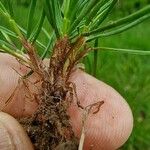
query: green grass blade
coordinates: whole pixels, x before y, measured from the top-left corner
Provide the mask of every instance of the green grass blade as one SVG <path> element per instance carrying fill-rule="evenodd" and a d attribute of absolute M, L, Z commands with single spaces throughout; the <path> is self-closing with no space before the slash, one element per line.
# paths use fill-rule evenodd
<path fill-rule="evenodd" d="M 69 9 L 71 2 L 71 0 L 64 0 L 63 3 L 62 7 L 63 17 L 64 15 L 63 19 L 63 23 L 62 30 L 63 34 L 66 34 L 67 32 L 68 27 L 70 23 L 68 16 L 69 17 L 68 15 Z"/>
<path fill-rule="evenodd" d="M 47 47 L 38 40 L 36 40 L 37 45 L 41 48 L 44 49 Z M 27 32 L 25 29 L 18 25 L 18 27 L 22 32 L 22 33 L 26 34 Z"/>
<path fill-rule="evenodd" d="M 92 6 L 94 6 L 99 2 L 96 0 L 91 0 L 90 2 L 89 0 L 87 6 L 82 9 L 79 15 L 78 17 L 77 15 L 77 18 L 71 26 L 69 30 L 69 33 L 73 32 L 71 31 L 75 29 L 76 29 L 79 24 L 90 10 L 94 7 Z"/>
<path fill-rule="evenodd" d="M 5 7 L 4 6 L 0 0 L 0 8 L 3 12 L 8 13 Z"/>
<path fill-rule="evenodd" d="M 10 17 L 14 17 L 13 9 L 12 4 L 12 0 L 7 0 L 6 2 L 8 6 L 9 12 L 9 14 L 12 16 Z"/>
<path fill-rule="evenodd" d="M 7 53 L 13 56 L 26 63 L 28 64 L 31 62 L 27 61 L 27 60 L 23 55 L 19 53 L 12 49 L 11 49 L 5 45 L 3 43 L 2 48 L 2 50 Z"/>
<path fill-rule="evenodd" d="M 0 31 L 3 31 L 9 35 L 18 39 L 19 39 L 19 40 L 24 38 L 23 34 L 21 32 L 20 28 L 16 22 L 15 21 L 10 15 L 7 11 L 3 4 L 0 2 L 0 16 L 4 18 L 7 22 L 9 26 L 11 29 L 11 30 L 8 29 L 4 27 L 0 26 Z"/>
<path fill-rule="evenodd" d="M 88 1 L 89 0 L 72 0 L 70 5 L 69 12 L 68 11 L 69 16 L 68 16 L 71 23 L 71 24 L 75 22 L 74 21 L 77 17 L 76 18 L 77 14 L 79 14 L 80 13 Z"/>
<path fill-rule="evenodd" d="M 62 10 L 64 17 L 64 18 L 68 18 L 68 17 L 69 13 L 68 15 L 70 4 L 71 4 L 71 0 L 63 0 Z"/>
<path fill-rule="evenodd" d="M 60 36 L 60 33 L 57 25 L 58 21 L 58 18 L 56 22 L 55 18 L 56 14 L 55 13 L 59 10 L 55 10 L 57 9 L 52 6 L 55 5 L 56 1 L 52 0 L 51 1 L 47 0 L 44 0 L 44 7 L 47 18 L 50 24 L 54 30 L 57 38 L 61 37 Z M 55 7 L 57 7 L 56 5 Z M 58 0 L 57 1 L 58 3 Z"/>
<path fill-rule="evenodd" d="M 49 22 L 53 29 L 54 27 L 54 21 L 53 23 L 54 19 L 53 16 L 54 18 L 54 16 L 52 12 L 52 7 L 51 9 L 50 1 L 48 0 L 44 0 L 44 8 L 47 18 Z"/>
<path fill-rule="evenodd" d="M 95 18 L 98 14 L 98 13 L 101 8 L 105 3 L 106 0 L 100 0 L 93 8 L 87 15 L 86 18 L 86 23 L 85 23 L 87 27 L 92 20 L 92 24 L 93 22 L 93 18 Z"/>
<path fill-rule="evenodd" d="M 11 39 L 8 34 L 7 34 L 3 31 L 1 31 L 2 34 L 5 38 L 7 42 L 13 45 L 14 45 Z"/>
<path fill-rule="evenodd" d="M 7 11 L 4 11 L 5 7 L 1 4 L 3 3 L 0 3 L 0 7 L 1 5 L 0 10 L 0 16 L 4 18 L 10 26 L 19 37 L 21 39 L 23 39 L 23 36 L 17 25 L 18 24 L 14 21 L 16 20 L 13 20 Z"/>
<path fill-rule="evenodd" d="M 0 26 L 0 31 L 2 31 L 7 34 L 17 39 L 19 38 L 16 33 L 15 33 L 4 27 Z M 37 44 L 40 48 L 44 49 L 47 47 L 39 41 L 37 40 L 36 42 Z M 26 30 L 19 26 L 17 27 L 25 34 L 26 34 Z"/>
<path fill-rule="evenodd" d="M 52 0 L 52 6 L 54 13 L 54 18 L 56 23 L 55 27 L 56 25 L 55 29 L 56 27 L 59 33 L 59 36 L 61 36 L 62 30 L 61 32 L 62 24 L 62 18 L 63 20 L 61 13 L 61 9 L 59 0 Z"/>
<path fill-rule="evenodd" d="M 89 32 L 83 33 L 84 36 L 89 36 L 93 34 L 95 34 L 106 31 L 107 30 L 120 26 L 126 23 L 128 23 L 134 21 L 139 18 L 147 14 L 150 14 L 150 5 L 147 5 L 147 6 L 140 10 L 126 17 L 120 19 L 116 21 L 114 21 L 110 23 L 107 25 L 101 27 Z"/>
<path fill-rule="evenodd" d="M 139 50 L 125 49 L 117 48 L 103 47 L 95 47 L 94 50 L 99 50 L 97 49 L 102 50 L 104 50 L 116 52 L 122 53 L 126 53 L 138 55 L 150 55 L 150 51 Z"/>
<path fill-rule="evenodd" d="M 150 19 L 150 14 L 146 15 L 138 19 L 133 22 L 126 25 L 122 27 L 120 27 L 120 28 L 113 31 L 107 32 L 102 34 L 98 34 L 91 36 L 90 35 L 87 39 L 87 41 L 90 41 L 100 37 L 105 37 L 117 34 L 121 33 L 135 26 L 148 19 L 149 17 Z"/>
<path fill-rule="evenodd" d="M 15 51 L 19 49 L 16 49 L 16 46 L 15 48 L 13 44 L 12 46 L 12 44 L 7 42 L 3 40 L 0 40 L 0 44 L 2 48 L 3 46 L 4 45 L 11 49 L 15 49 L 16 50 Z"/>
<path fill-rule="evenodd" d="M 0 49 L 0 53 L 7 53 L 2 49 Z"/>
<path fill-rule="evenodd" d="M 43 60 L 46 56 L 48 54 L 49 50 L 51 50 L 53 46 L 55 40 L 54 39 L 54 32 L 49 39 L 49 41 L 46 48 L 43 53 L 41 57 L 42 59 Z"/>
<path fill-rule="evenodd" d="M 94 54 L 93 67 L 93 75 L 95 78 L 97 74 L 97 70 L 98 58 L 98 50 L 94 50 Z M 98 38 L 95 40 L 94 47 L 98 47 L 99 44 L 98 39 Z"/>
<path fill-rule="evenodd" d="M 42 26 L 42 30 L 45 35 L 49 40 L 50 36 L 50 35 L 47 30 L 43 27 Z"/>
<path fill-rule="evenodd" d="M 32 31 L 33 23 L 33 19 L 35 11 L 36 4 L 37 0 L 31 0 L 31 2 L 29 12 L 28 18 L 27 29 L 27 40 L 29 38 Z"/>
<path fill-rule="evenodd" d="M 5 33 L 13 37 L 18 38 L 17 34 L 14 32 L 2 26 L 0 26 L 0 31 Z"/>
<path fill-rule="evenodd" d="M 46 47 L 44 44 L 37 40 L 36 42 L 37 44 L 40 48 L 45 49 Z"/>
<path fill-rule="evenodd" d="M 93 25 L 93 28 L 97 28 L 107 17 L 110 12 L 113 8 L 117 2 L 119 0 L 112 0 L 112 3 L 111 1 L 110 5 L 106 10 L 106 12 L 105 10 L 103 15 L 102 13 L 102 16 L 97 22 L 95 25 L 94 27 Z M 106 4 L 107 4 L 107 3 L 106 2 Z"/>
<path fill-rule="evenodd" d="M 33 34 L 32 32 L 31 41 L 33 43 L 34 43 L 38 37 L 40 33 L 40 32 L 42 29 L 45 17 L 45 12 L 43 9 L 41 17 L 35 30 Z"/>

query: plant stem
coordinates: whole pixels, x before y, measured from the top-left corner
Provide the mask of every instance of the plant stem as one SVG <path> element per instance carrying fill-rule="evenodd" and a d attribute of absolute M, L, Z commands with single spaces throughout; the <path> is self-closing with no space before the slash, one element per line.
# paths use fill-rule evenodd
<path fill-rule="evenodd" d="M 93 75 L 95 78 L 97 74 L 97 70 L 98 58 L 98 50 L 95 50 L 94 53 L 94 57 L 93 70 Z M 98 37 L 95 41 L 94 47 L 98 47 Z"/>

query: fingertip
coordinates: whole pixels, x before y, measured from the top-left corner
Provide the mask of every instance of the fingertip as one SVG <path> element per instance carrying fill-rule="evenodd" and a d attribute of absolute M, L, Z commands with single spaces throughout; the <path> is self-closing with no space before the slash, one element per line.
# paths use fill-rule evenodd
<path fill-rule="evenodd" d="M 129 106 L 119 93 L 113 89 L 113 88 L 102 82 L 80 71 L 77 71 L 72 79 L 72 80 L 76 85 L 77 90 L 78 98 L 83 106 L 86 106 L 95 102 L 98 101 L 104 100 L 104 104 L 101 107 L 98 113 L 94 115 L 94 114 L 89 115 L 86 121 L 86 133 L 85 138 L 84 149 L 89 150 L 91 147 L 95 150 L 113 150 L 117 149 L 123 145 L 126 142 L 130 135 L 132 131 L 133 125 L 133 116 L 131 110 Z M 82 125 L 82 110 L 79 109 L 75 103 L 70 107 L 69 112 L 71 116 L 71 120 L 74 131 L 79 138 L 80 138 Z"/>
<path fill-rule="evenodd" d="M 25 150 L 33 150 L 33 146 L 32 146 L 31 142 L 26 133 L 19 123 L 14 118 L 7 114 L 2 112 L 0 112 L 0 149 L 6 149 L 10 150 L 8 149 Z"/>

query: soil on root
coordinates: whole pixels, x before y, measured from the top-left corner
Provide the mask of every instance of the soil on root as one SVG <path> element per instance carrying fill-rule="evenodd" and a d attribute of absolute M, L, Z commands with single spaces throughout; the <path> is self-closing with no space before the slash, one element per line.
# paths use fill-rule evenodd
<path fill-rule="evenodd" d="M 20 123 L 23 125 L 27 132 L 36 150 L 77 150 L 78 148 L 78 141 L 73 132 L 69 120 L 69 116 L 67 113 L 67 108 L 66 106 L 68 105 L 66 101 L 62 101 L 57 99 L 58 102 L 56 104 L 56 98 L 48 97 L 46 97 L 39 106 L 38 110 L 36 112 L 32 117 L 28 117 L 20 119 Z"/>

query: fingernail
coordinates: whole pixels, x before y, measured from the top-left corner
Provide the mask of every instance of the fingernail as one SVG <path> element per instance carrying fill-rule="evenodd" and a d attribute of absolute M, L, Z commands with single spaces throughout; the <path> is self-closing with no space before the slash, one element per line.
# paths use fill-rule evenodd
<path fill-rule="evenodd" d="M 0 149 L 7 150 L 13 150 L 15 148 L 13 144 L 13 142 L 10 135 L 5 127 L 1 121 L 0 123 Z"/>

